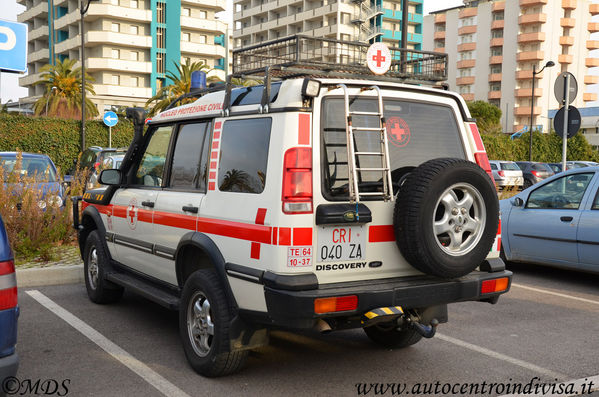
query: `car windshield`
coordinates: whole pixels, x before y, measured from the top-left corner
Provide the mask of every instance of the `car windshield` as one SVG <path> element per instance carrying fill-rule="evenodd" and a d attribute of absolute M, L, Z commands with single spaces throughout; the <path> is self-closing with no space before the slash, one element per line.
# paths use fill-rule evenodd
<path fill-rule="evenodd" d="M 23 158 L 19 167 L 17 167 L 18 160 L 16 156 L 2 156 L 0 159 L 0 164 L 3 170 L 5 181 L 11 174 L 23 177 L 35 178 L 36 181 L 51 182 L 56 182 L 57 180 L 55 168 L 48 158 L 39 157 L 31 158 L 27 157 Z"/>
<path fill-rule="evenodd" d="M 501 165 L 501 169 L 504 170 L 515 171 L 519 171 L 520 169 L 516 163 L 510 162 L 502 162 Z"/>

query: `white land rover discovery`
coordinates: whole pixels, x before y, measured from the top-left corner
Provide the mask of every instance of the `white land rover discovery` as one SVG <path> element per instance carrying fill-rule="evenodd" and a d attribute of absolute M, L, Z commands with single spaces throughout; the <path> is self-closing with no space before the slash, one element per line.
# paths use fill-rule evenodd
<path fill-rule="evenodd" d="M 249 350 L 268 343 L 268 330 L 277 327 L 326 331 L 361 327 L 375 343 L 394 348 L 409 346 L 435 333 L 436 325 L 448 321 L 447 304 L 462 301 L 497 302 L 499 295 L 509 290 L 512 275 L 499 258 L 500 239 L 498 202 L 485 149 L 464 101 L 455 93 L 421 84 L 445 79 L 446 55 L 391 48 L 389 72 L 374 76 L 364 66 L 367 49 L 361 44 L 295 36 L 234 52 L 234 71 L 225 85 L 196 93 L 197 101 L 165 111 L 153 118 L 144 131 L 143 113 L 130 110 L 136 124 L 136 134 L 119 170 L 104 170 L 99 179 L 107 187 L 86 192 L 74 211 L 89 298 L 96 303 L 116 302 L 126 288 L 178 312 L 183 349 L 192 367 L 205 377 L 229 374 L 241 368 Z M 231 78 L 258 74 L 264 77 L 264 85 L 232 88 Z"/>

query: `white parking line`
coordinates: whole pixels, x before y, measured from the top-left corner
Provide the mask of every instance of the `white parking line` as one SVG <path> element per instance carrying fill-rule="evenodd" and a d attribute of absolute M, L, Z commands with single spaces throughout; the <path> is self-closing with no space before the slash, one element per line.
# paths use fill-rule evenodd
<path fill-rule="evenodd" d="M 525 289 L 536 292 L 552 295 L 579 301 L 592 304 L 599 305 L 599 301 L 592 300 L 565 294 L 543 289 L 531 287 L 516 283 L 512 283 L 511 286 L 520 288 Z"/>
<path fill-rule="evenodd" d="M 510 363 L 535 372 L 550 377 L 548 378 L 560 380 L 569 378 L 566 375 L 538 366 L 534 364 L 505 355 L 458 339 L 442 334 L 436 333 L 434 337 L 456 345 L 488 356 L 497 359 Z"/>
<path fill-rule="evenodd" d="M 590 392 L 599 391 L 599 375 L 596 375 L 552 385 L 546 385 L 546 391 L 543 392 L 527 393 L 529 395 L 551 397 L 565 397 L 583 395 L 592 394 Z M 498 397 L 507 397 L 520 396 L 523 394 L 507 394 Z"/>
<path fill-rule="evenodd" d="M 60 306 L 37 290 L 30 290 L 25 292 L 42 305 L 73 327 L 117 360 L 137 374 L 155 388 L 166 396 L 185 397 L 190 397 L 190 396 L 153 370 L 144 364 L 81 320 Z"/>

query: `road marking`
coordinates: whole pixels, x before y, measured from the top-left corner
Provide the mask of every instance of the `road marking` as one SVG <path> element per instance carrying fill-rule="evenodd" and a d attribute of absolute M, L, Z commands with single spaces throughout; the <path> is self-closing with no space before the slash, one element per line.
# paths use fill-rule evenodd
<path fill-rule="evenodd" d="M 553 396 L 558 396 L 563 397 L 583 395 L 590 394 L 595 391 L 599 391 L 599 375 L 595 375 L 575 380 L 568 381 L 557 384 L 552 389 L 548 389 L 548 393 L 537 393 L 529 394 L 527 395 L 546 396 L 546 397 Z M 507 397 L 520 396 L 523 394 L 507 394 L 498 397 Z M 554 390 L 554 394 L 550 392 Z M 584 385 L 584 391 L 582 388 Z"/>
<path fill-rule="evenodd" d="M 555 292 L 548 290 L 531 287 L 516 283 L 512 283 L 511 286 L 513 286 L 524 289 L 537 292 L 561 297 L 579 301 L 592 304 L 599 305 L 599 301 L 592 300 Z"/>
<path fill-rule="evenodd" d="M 567 379 L 568 376 L 536 365 L 531 363 L 508 356 L 470 343 L 442 334 L 436 333 L 435 337 L 442 340 L 488 356 L 497 359 L 504 361 L 538 373 L 549 377 L 552 379 Z"/>
<path fill-rule="evenodd" d="M 84 322 L 66 310 L 37 290 L 30 290 L 25 292 L 46 308 L 62 319 L 93 342 L 117 360 L 130 369 L 166 396 L 186 397 L 190 396 L 153 370 L 144 364 Z"/>

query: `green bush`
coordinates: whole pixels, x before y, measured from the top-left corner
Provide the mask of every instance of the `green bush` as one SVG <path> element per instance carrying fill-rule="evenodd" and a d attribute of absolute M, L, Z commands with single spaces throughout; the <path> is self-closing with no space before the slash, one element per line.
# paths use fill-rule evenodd
<path fill-rule="evenodd" d="M 481 134 L 489 159 L 520 161 L 527 161 L 529 158 L 529 133 L 525 133 L 519 138 L 511 140 L 509 134 Z M 544 134 L 534 131 L 533 134 L 533 161 L 548 162 L 562 162 L 562 140 L 558 135 L 553 132 L 549 134 Z M 573 161 L 577 160 L 584 161 L 595 161 L 599 162 L 599 153 L 593 149 L 586 139 L 583 134 L 579 133 L 568 141 L 567 150 L 567 161 Z"/>
<path fill-rule="evenodd" d="M 39 117 L 32 117 L 10 114 L 0 114 L 0 151 L 18 151 L 47 154 L 60 169 L 62 174 L 71 168 L 80 151 L 80 121 L 55 118 Z M 97 145 L 108 147 L 108 129 L 101 120 L 87 120 L 86 125 L 86 147 Z M 129 120 L 121 118 L 116 126 L 112 128 L 112 147 L 128 147 L 133 137 L 133 125 Z"/>

